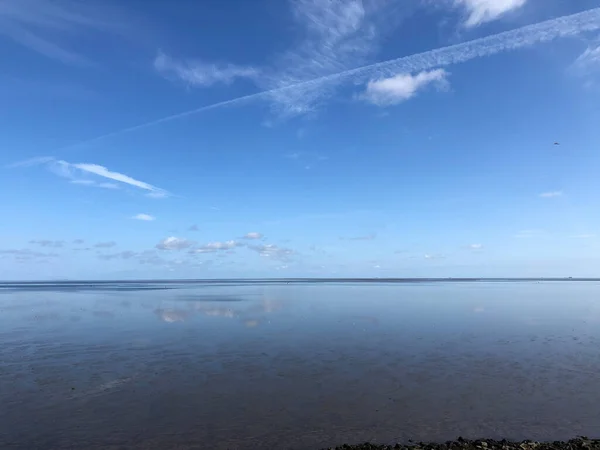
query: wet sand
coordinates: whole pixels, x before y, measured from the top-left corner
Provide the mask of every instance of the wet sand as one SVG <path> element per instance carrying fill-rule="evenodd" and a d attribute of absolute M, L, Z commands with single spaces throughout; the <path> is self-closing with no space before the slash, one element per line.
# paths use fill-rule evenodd
<path fill-rule="evenodd" d="M 455 437 L 550 441 L 584 435 L 599 437 L 600 307 L 597 303 L 600 287 L 597 283 L 461 284 L 433 283 L 418 285 L 189 286 L 165 290 L 11 291 L 0 294 L 0 448 L 102 448 L 319 449 L 346 443 L 444 442 Z"/>

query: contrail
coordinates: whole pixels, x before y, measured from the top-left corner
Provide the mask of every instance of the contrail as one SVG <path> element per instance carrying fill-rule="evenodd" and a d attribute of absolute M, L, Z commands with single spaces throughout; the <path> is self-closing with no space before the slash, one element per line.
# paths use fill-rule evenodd
<path fill-rule="evenodd" d="M 565 37 L 574 36 L 587 31 L 600 30 L 600 8 L 594 8 L 583 12 L 557 18 L 462 43 L 360 67 L 279 88 L 264 91 L 201 107 L 103 135 L 62 148 L 57 151 L 63 151 L 83 146 L 113 137 L 158 125 L 221 107 L 232 106 L 259 100 L 268 100 L 272 95 L 298 89 L 313 89 L 326 84 L 339 84 L 351 81 L 357 84 L 371 79 L 391 76 L 400 73 L 412 73 L 449 65 L 461 63 L 480 57 L 489 56 L 501 52 L 523 48 Z"/>

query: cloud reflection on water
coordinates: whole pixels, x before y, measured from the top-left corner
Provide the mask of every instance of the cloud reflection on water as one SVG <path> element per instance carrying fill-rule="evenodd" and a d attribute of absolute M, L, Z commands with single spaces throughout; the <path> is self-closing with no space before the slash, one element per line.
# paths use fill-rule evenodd
<path fill-rule="evenodd" d="M 183 322 L 198 314 L 208 317 L 219 317 L 231 319 L 237 319 L 242 324 L 249 328 L 258 326 L 265 321 L 264 316 L 280 311 L 284 307 L 284 302 L 279 300 L 263 296 L 263 299 L 259 301 L 246 299 L 242 296 L 238 297 L 201 295 L 203 296 L 182 296 L 176 299 L 179 300 L 183 299 L 186 303 L 186 308 L 158 308 L 154 311 L 161 320 L 168 323 Z M 245 303 L 246 307 L 236 306 L 226 306 L 216 305 L 217 302 Z"/>
<path fill-rule="evenodd" d="M 184 321 L 190 316 L 191 312 L 187 311 L 176 310 L 168 309 L 167 310 L 163 309 L 157 309 L 154 311 L 162 321 L 169 323 L 180 322 Z"/>

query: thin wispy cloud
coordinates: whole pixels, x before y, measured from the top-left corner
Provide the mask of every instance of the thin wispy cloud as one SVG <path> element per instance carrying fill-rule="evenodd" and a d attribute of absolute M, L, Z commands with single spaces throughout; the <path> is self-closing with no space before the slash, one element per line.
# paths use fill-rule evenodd
<path fill-rule="evenodd" d="M 587 71 L 588 70 L 600 70 L 600 43 L 589 46 L 577 59 L 574 64 L 576 66 Z"/>
<path fill-rule="evenodd" d="M 407 100 L 415 96 L 417 92 L 426 88 L 427 86 L 432 85 L 439 90 L 443 90 L 447 89 L 449 85 L 447 80 L 448 72 L 443 69 L 438 69 L 430 71 L 424 71 L 415 75 L 407 74 L 400 74 L 387 78 L 369 81 L 365 92 L 357 97 L 361 99 L 378 106 L 389 106 L 398 104 Z"/>
<path fill-rule="evenodd" d="M 136 252 L 132 251 L 125 251 L 121 252 L 112 254 L 102 254 L 98 255 L 98 258 L 103 260 L 124 259 L 130 259 L 135 257 L 139 255 Z"/>
<path fill-rule="evenodd" d="M 465 22 L 465 27 L 474 27 L 495 20 L 508 13 L 516 10 L 524 6 L 527 0 L 454 0 L 456 5 L 463 7 L 467 11 L 468 16 Z"/>
<path fill-rule="evenodd" d="M 537 229 L 531 229 L 527 230 L 522 230 L 516 233 L 514 237 L 517 238 L 537 238 L 546 235 L 546 234 L 545 230 Z"/>
<path fill-rule="evenodd" d="M 145 251 L 138 255 L 140 264 L 154 265 L 159 266 L 168 266 L 169 261 L 150 250 L 151 251 Z"/>
<path fill-rule="evenodd" d="M 58 248 L 62 248 L 64 246 L 65 242 L 61 240 L 32 240 L 28 243 L 38 245 L 44 247 Z"/>
<path fill-rule="evenodd" d="M 389 2 L 353 0 L 295 0 L 290 3 L 292 7 L 292 15 L 303 35 L 300 43 L 276 57 L 271 65 L 260 69 L 229 64 L 213 64 L 191 60 L 175 60 L 160 52 L 155 61 L 155 67 L 160 73 L 175 76 L 185 83 L 205 87 L 218 82 L 230 83 L 237 78 L 247 78 L 268 93 L 269 101 L 277 116 L 287 117 L 312 111 L 336 88 L 336 83 L 318 86 L 305 85 L 299 86 L 302 82 L 337 73 L 366 63 L 373 58 L 382 30 L 390 19 Z M 280 88 L 295 85 L 299 88 L 291 90 L 280 90 Z"/>
<path fill-rule="evenodd" d="M 158 191 L 152 191 L 146 194 L 147 197 L 157 199 L 162 199 L 167 198 L 172 194 L 170 194 L 166 191 L 160 190 L 156 190 Z"/>
<path fill-rule="evenodd" d="M 95 183 L 95 186 L 99 188 L 115 190 L 120 188 L 118 184 L 106 182 L 103 182 L 99 183 Z"/>
<path fill-rule="evenodd" d="M 115 241 L 108 241 L 104 242 L 100 242 L 94 245 L 95 248 L 111 248 L 116 246 L 117 245 Z"/>
<path fill-rule="evenodd" d="M 329 159 L 328 156 L 313 152 L 299 151 L 301 152 L 295 152 L 289 153 L 284 155 L 285 158 L 295 163 L 298 167 L 302 166 L 305 170 L 309 170 L 312 167 L 318 164 L 321 164 Z"/>
<path fill-rule="evenodd" d="M 481 244 L 471 244 L 467 247 L 471 250 L 476 251 L 482 250 L 485 247 Z"/>
<path fill-rule="evenodd" d="M 597 87 L 600 79 L 597 74 L 600 74 L 600 39 L 597 39 L 589 45 L 586 49 L 574 62 L 569 68 L 569 72 L 585 80 L 584 86 L 589 87 Z"/>
<path fill-rule="evenodd" d="M 596 235 L 594 234 L 578 234 L 574 235 L 569 236 L 574 239 L 591 239 L 596 237 Z"/>
<path fill-rule="evenodd" d="M 359 236 L 345 237 L 339 238 L 343 240 L 358 241 L 370 241 L 375 239 L 376 238 L 376 234 L 372 233 L 368 235 Z"/>
<path fill-rule="evenodd" d="M 13 163 L 6 166 L 6 168 L 28 167 L 46 164 L 51 162 L 56 159 L 52 157 L 35 157 L 29 159 Z"/>
<path fill-rule="evenodd" d="M 87 185 L 93 185 L 96 183 L 92 180 L 88 179 L 75 179 L 70 181 L 72 184 Z"/>
<path fill-rule="evenodd" d="M 279 116 L 288 117 L 313 111 L 330 96 L 334 94 L 339 84 L 334 80 L 325 80 L 321 83 L 305 83 L 309 81 L 337 74 L 370 62 L 378 49 L 385 22 L 390 20 L 389 2 L 369 2 L 358 0 L 321 1 L 317 0 L 297 0 L 291 4 L 295 21 L 305 33 L 304 39 L 298 46 L 287 51 L 276 60 L 274 68 L 265 72 L 258 82 L 259 86 L 268 92 L 267 96 L 273 110 Z M 284 89 L 289 86 L 297 86 L 293 89 Z"/>
<path fill-rule="evenodd" d="M 234 240 L 228 240 L 230 241 L 219 242 L 221 241 L 212 242 L 193 249 L 189 252 L 199 254 L 203 253 L 214 253 L 220 251 L 226 251 L 231 250 L 237 247 L 243 246 L 243 244 L 238 242 Z"/>
<path fill-rule="evenodd" d="M 73 179 L 69 181 L 72 184 L 87 186 L 95 187 L 99 188 L 116 190 L 120 188 L 118 184 L 114 183 L 103 182 L 99 182 L 89 179 Z"/>
<path fill-rule="evenodd" d="M 243 236 L 244 239 L 248 239 L 252 240 L 261 239 L 263 236 L 264 235 L 258 232 L 250 232 Z"/>
<path fill-rule="evenodd" d="M 600 30 L 600 8 L 595 8 L 580 13 L 564 16 L 466 42 L 351 69 L 340 68 L 334 73 L 305 80 L 301 79 L 286 85 L 272 87 L 260 92 L 201 107 L 109 133 L 62 148 L 61 150 L 76 148 L 102 140 L 141 130 L 215 109 L 230 106 L 239 106 L 258 101 L 272 102 L 275 98 L 284 99 L 302 98 L 302 93 L 312 92 L 312 95 L 305 95 L 304 106 L 287 108 L 288 111 L 301 111 L 314 108 L 315 104 L 327 97 L 327 93 L 331 94 L 331 88 L 349 83 L 358 84 L 365 84 L 372 80 L 387 78 L 402 73 L 413 74 L 445 67 L 504 52 L 517 50 L 552 41 L 556 39 L 575 36 L 585 32 Z"/>
<path fill-rule="evenodd" d="M 176 60 L 160 52 L 154 62 L 155 68 L 161 74 L 177 78 L 187 84 L 205 87 L 218 82 L 230 83 L 237 78 L 248 78 L 269 93 L 272 107 L 279 116 L 292 116 L 312 111 L 336 91 L 337 85 L 336 81 L 305 85 L 303 82 L 317 79 L 358 67 L 372 59 L 376 51 L 381 37 L 394 21 L 394 10 L 390 8 L 391 2 L 352 0 L 296 0 L 291 2 L 293 17 L 304 33 L 304 40 L 298 45 L 279 56 L 273 66 L 261 70 L 251 67 L 242 67 L 231 64 L 212 64 L 191 60 Z M 469 14 L 466 25 L 473 26 L 496 19 L 502 15 L 523 5 L 526 0 L 456 0 L 456 4 L 466 9 Z M 405 84 L 392 90 L 404 90 L 406 95 L 410 96 L 411 74 L 405 74 L 405 79 L 395 80 L 396 84 Z M 428 73 L 417 74 L 416 84 L 427 80 Z M 289 86 L 297 86 L 297 89 L 279 90 Z M 437 71 L 430 76 L 441 76 Z M 371 89 L 377 89 L 375 84 Z"/>
<path fill-rule="evenodd" d="M 424 257 L 427 260 L 436 260 L 445 259 L 445 255 L 441 254 L 425 254 Z"/>
<path fill-rule="evenodd" d="M 0 249 L 0 255 L 11 255 L 15 257 L 22 258 L 52 258 L 59 257 L 59 254 L 55 253 L 47 253 L 35 251 L 28 249 Z"/>
<path fill-rule="evenodd" d="M 563 192 L 561 191 L 551 191 L 547 192 L 544 192 L 540 194 L 539 193 L 539 197 L 544 198 L 555 198 L 563 196 Z"/>
<path fill-rule="evenodd" d="M 93 62 L 64 43 L 69 41 L 76 42 L 73 38 L 83 32 L 112 33 L 122 32 L 124 28 L 104 3 L 100 9 L 98 2 L 83 2 L 68 0 L 49 1 L 45 0 L 1 0 L 0 5 L 0 34 L 19 45 L 44 56 L 68 64 L 89 65 Z"/>
<path fill-rule="evenodd" d="M 155 217 L 151 215 L 142 213 L 138 214 L 137 214 L 131 218 L 133 219 L 143 221 L 154 221 L 155 219 Z"/>
<path fill-rule="evenodd" d="M 177 60 L 167 55 L 163 52 L 159 51 L 154 61 L 154 68 L 163 76 L 168 79 L 182 82 L 189 86 L 193 86 L 208 87 L 218 83 L 231 84 L 236 78 L 246 78 L 255 79 L 259 74 L 259 70 L 251 67 L 243 67 L 228 63 L 220 64 L 213 64 L 207 63 L 197 60 Z"/>

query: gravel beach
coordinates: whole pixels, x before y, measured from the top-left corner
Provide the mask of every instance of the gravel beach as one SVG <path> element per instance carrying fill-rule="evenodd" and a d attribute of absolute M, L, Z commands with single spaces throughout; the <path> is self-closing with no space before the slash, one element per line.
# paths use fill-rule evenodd
<path fill-rule="evenodd" d="M 401 444 L 387 445 L 380 445 L 369 443 L 354 445 L 347 444 L 322 450 L 587 450 L 600 449 L 600 439 L 590 439 L 586 437 L 581 437 L 565 441 L 541 442 L 531 441 L 527 440 L 518 442 L 503 440 L 482 439 L 476 440 L 467 440 L 459 437 L 457 440 L 440 443 L 413 443 L 406 445 Z"/>

